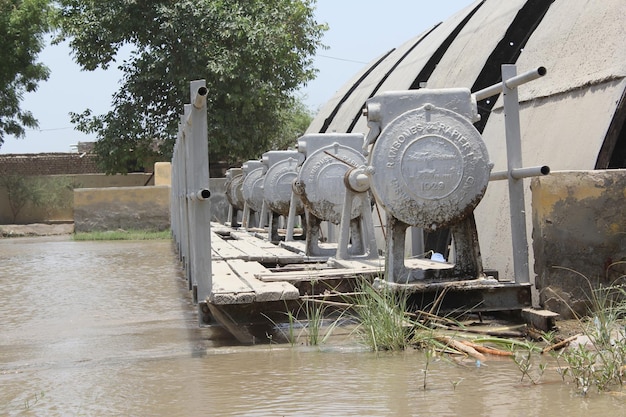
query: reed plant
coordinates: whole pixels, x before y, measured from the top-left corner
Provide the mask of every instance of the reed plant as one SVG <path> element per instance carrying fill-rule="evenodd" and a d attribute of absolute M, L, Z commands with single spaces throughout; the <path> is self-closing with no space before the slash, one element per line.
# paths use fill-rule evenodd
<path fill-rule="evenodd" d="M 358 325 L 357 329 L 361 340 L 374 351 L 387 350 L 403 350 L 410 347 L 424 350 L 433 353 L 444 353 L 465 355 L 474 349 L 467 349 L 467 344 L 486 343 L 496 342 L 508 346 L 519 343 L 524 344 L 516 340 L 491 337 L 472 337 L 473 343 L 466 339 L 468 335 L 463 335 L 464 326 L 457 320 L 450 316 L 438 314 L 438 307 L 446 294 L 444 290 L 429 307 L 428 311 L 415 309 L 409 302 L 410 293 L 400 288 L 394 288 L 384 285 L 375 285 L 363 279 L 350 304 L 353 308 Z M 462 316 L 470 312 L 465 312 L 458 315 Z M 490 349 L 494 354 L 497 349 Z"/>
<path fill-rule="evenodd" d="M 331 304 L 326 303 L 325 300 L 313 299 L 307 299 L 304 303 L 304 309 L 306 320 L 306 338 L 308 345 L 315 346 L 326 343 L 329 338 L 337 326 L 339 326 L 347 310 L 342 308 L 337 314 L 333 314 L 330 308 Z"/>
<path fill-rule="evenodd" d="M 374 351 L 389 350 L 403 350 L 410 346 L 416 323 L 407 317 L 408 294 L 403 291 L 396 291 L 387 287 L 376 288 L 368 281 L 362 280 L 359 289 L 354 296 L 353 304 L 355 314 L 359 324 L 357 330 L 361 340 Z"/>
<path fill-rule="evenodd" d="M 535 366 L 533 359 L 533 347 L 522 351 L 518 350 L 514 352 L 514 353 L 511 357 L 513 361 L 521 372 L 521 377 L 520 382 L 523 382 L 525 377 L 529 379 L 532 384 L 537 384 L 545 368 L 545 364 L 540 364 L 540 375 L 534 375 L 531 372 Z"/>
<path fill-rule="evenodd" d="M 302 298 L 297 310 L 293 311 L 286 306 L 285 314 L 287 318 L 286 328 L 264 314 L 267 319 L 270 320 L 274 327 L 281 335 L 283 340 L 287 340 L 293 348 L 300 340 L 304 339 L 304 344 L 311 346 L 316 346 L 326 343 L 334 331 L 342 322 L 347 309 L 340 309 L 339 312 L 331 311 L 332 303 L 326 303 L 324 299 L 306 298 Z M 269 336 L 270 342 L 274 339 Z"/>
<path fill-rule="evenodd" d="M 274 333 L 265 333 L 271 348 L 272 344 L 286 341 L 293 347 L 297 344 L 301 333 L 297 332 L 297 328 L 303 329 L 303 327 L 300 321 L 291 309 L 290 310 L 285 302 L 286 309 L 283 313 L 287 319 L 286 325 L 283 325 L 283 320 L 276 320 L 264 313 L 261 313 L 271 324 L 274 330 Z M 276 335 L 279 336 L 277 341 L 274 337 Z"/>

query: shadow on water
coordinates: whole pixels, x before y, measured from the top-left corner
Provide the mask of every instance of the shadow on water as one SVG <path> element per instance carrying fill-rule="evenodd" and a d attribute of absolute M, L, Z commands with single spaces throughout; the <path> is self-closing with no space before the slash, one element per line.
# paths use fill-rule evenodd
<path fill-rule="evenodd" d="M 226 329 L 219 325 L 199 325 L 200 321 L 198 315 L 197 306 L 193 303 L 183 267 L 178 260 L 174 243 L 172 241 L 170 248 L 174 265 L 174 277 L 177 282 L 177 292 L 176 297 L 180 302 L 180 309 L 183 315 L 187 330 L 187 339 L 190 344 L 192 358 L 201 358 L 206 356 L 208 349 L 221 347 L 234 346 L 242 346 Z"/>

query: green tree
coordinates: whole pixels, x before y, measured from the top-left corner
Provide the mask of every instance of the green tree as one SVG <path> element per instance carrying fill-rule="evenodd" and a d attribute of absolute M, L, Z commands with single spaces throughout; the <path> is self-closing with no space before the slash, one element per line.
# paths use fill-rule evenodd
<path fill-rule="evenodd" d="M 41 63 L 36 62 L 37 57 L 44 46 L 43 35 L 49 31 L 50 26 L 49 22 L 54 10 L 48 0 L 0 0 L 0 148 L 4 142 L 4 136 L 8 134 L 20 137 L 25 136 L 25 128 L 34 128 L 38 126 L 37 121 L 31 112 L 20 109 L 20 102 L 23 98 L 24 93 L 36 91 L 39 81 L 47 80 L 49 75 L 49 69 Z"/>
<path fill-rule="evenodd" d="M 294 99 L 291 105 L 287 107 L 280 113 L 278 127 L 280 128 L 272 138 L 267 149 L 277 150 L 281 150 L 289 148 L 295 148 L 298 138 L 304 134 L 313 119 L 313 115 L 304 103 L 298 99 Z"/>
<path fill-rule="evenodd" d="M 0 185 L 6 189 L 9 205 L 11 209 L 13 217 L 13 223 L 15 223 L 20 212 L 27 203 L 32 200 L 33 193 L 36 193 L 37 188 L 31 178 L 23 175 L 15 174 L 0 175 Z"/>
<path fill-rule="evenodd" d="M 44 209 L 46 215 L 49 219 L 55 211 L 72 207 L 73 205 L 73 193 L 74 189 L 80 187 L 80 183 L 76 182 L 72 177 L 55 175 L 53 176 L 42 176 L 33 178 L 33 191 L 30 195 L 30 200 L 34 206 Z"/>
<path fill-rule="evenodd" d="M 71 207 L 73 203 L 73 190 L 81 185 L 72 178 L 67 176 L 28 176 L 20 174 L 6 174 L 0 176 L 0 188 L 4 188 L 7 194 L 7 198 L 13 217 L 14 224 L 22 210 L 27 204 L 44 209 L 47 216 L 50 216 L 54 211 Z"/>
<path fill-rule="evenodd" d="M 92 0 L 60 0 L 59 40 L 68 38 L 78 63 L 86 69 L 105 68 L 114 62 L 121 46 L 130 45 L 133 50 L 129 58 L 120 65 L 123 75 L 119 91 L 113 96 L 112 110 L 105 115 L 94 115 L 88 110 L 81 114 L 73 114 L 73 121 L 81 131 L 97 133 L 96 149 L 106 173 L 123 172 L 139 168 L 140 161 L 152 158 L 166 160 L 170 157 L 183 104 L 189 102 L 189 82 L 194 79 L 205 79 L 209 91 L 207 102 L 209 121 L 209 151 L 211 161 L 223 160 L 234 163 L 257 157 L 279 139 L 278 135 L 283 132 L 284 114 L 298 104 L 293 94 L 303 84 L 315 77 L 312 60 L 326 26 L 315 22 L 313 12 L 315 0 L 211 0 L 183 1 L 160 0 L 147 2 L 116 0 L 104 2 Z"/>

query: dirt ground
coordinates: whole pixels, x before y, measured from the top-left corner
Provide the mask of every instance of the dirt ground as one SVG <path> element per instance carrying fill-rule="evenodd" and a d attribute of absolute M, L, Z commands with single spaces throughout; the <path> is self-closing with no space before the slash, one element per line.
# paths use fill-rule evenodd
<path fill-rule="evenodd" d="M 18 225 L 0 225 L 0 238 L 13 237 L 36 236 L 46 236 L 72 234 L 74 231 L 74 223 L 44 224 L 36 223 L 38 224 Z"/>

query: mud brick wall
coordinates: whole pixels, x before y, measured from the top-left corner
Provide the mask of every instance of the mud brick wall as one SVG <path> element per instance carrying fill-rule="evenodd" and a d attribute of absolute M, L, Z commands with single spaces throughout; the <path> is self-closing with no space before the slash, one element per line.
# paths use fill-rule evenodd
<path fill-rule="evenodd" d="M 41 153 L 39 154 L 8 154 L 0 155 L 0 175 L 14 174 L 23 175 L 61 175 L 88 174 L 99 173 L 100 171 L 96 165 L 96 154 L 61 153 Z"/>

